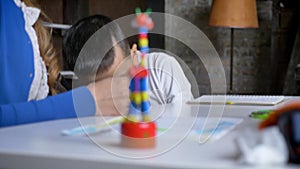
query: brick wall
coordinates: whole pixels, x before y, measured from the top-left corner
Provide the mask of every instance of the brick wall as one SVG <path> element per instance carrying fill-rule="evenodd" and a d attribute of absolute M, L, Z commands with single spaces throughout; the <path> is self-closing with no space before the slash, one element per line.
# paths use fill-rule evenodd
<path fill-rule="evenodd" d="M 272 0 L 258 0 L 257 5 L 259 24 L 259 28 L 255 29 L 235 29 L 234 34 L 234 46 L 233 81 L 233 93 L 266 94 L 269 92 L 270 80 L 271 35 L 272 17 Z M 230 47 L 230 28 L 220 28 L 208 26 L 208 19 L 212 0 L 165 0 L 165 9 L 166 13 L 172 14 L 180 17 L 192 23 L 205 33 L 216 49 L 222 62 L 226 74 L 227 86 L 229 86 Z M 171 38 L 166 38 L 166 42 L 165 44 L 166 50 L 171 52 L 182 58 L 192 71 L 197 81 L 200 94 L 209 93 L 211 92 L 209 77 L 203 64 L 196 54 L 185 45 L 178 41 Z M 171 21 L 166 20 L 166 32 L 174 31 L 180 33 L 185 33 L 174 27 L 169 26 Z M 214 63 L 210 63 L 209 67 L 214 67 Z M 196 39 L 188 37 L 192 41 Z"/>
<path fill-rule="evenodd" d="M 270 72 L 271 68 L 271 42 L 272 10 L 272 0 L 257 0 L 257 5 L 259 21 L 259 28 L 255 29 L 235 29 L 234 36 L 234 55 L 233 78 L 233 91 L 236 93 L 254 93 L 265 94 L 269 93 L 271 80 Z M 202 30 L 212 43 L 218 53 L 226 74 L 227 86 L 229 86 L 230 45 L 230 28 L 220 28 L 208 26 L 208 21 L 212 0 L 165 0 L 165 13 L 172 14 L 178 16 L 190 22 Z M 170 52 L 180 57 L 187 64 L 197 81 L 197 85 L 193 86 L 200 90 L 200 94 L 211 93 L 210 82 L 207 71 L 198 56 L 184 44 L 178 41 L 168 37 L 165 38 L 165 49 Z M 62 23 L 62 1 L 56 0 L 49 2 L 45 0 L 39 0 L 43 8 L 53 21 L 57 23 Z M 166 20 L 165 27 L 165 33 L 171 32 L 181 34 L 185 34 L 185 32 L 180 28 L 173 27 L 170 20 Z M 90 14 L 101 13 L 109 14 L 105 12 L 105 8 L 109 9 L 109 4 L 102 9 L 97 9 L 97 8 L 96 1 L 91 0 L 89 4 L 96 8 L 91 9 Z M 61 39 L 55 39 L 58 54 L 61 55 L 61 49 L 60 51 Z M 213 69 L 216 68 L 213 59 L 207 66 Z M 199 40 L 187 35 L 187 40 L 191 42 Z M 225 86 L 222 84 L 215 84 L 221 89 Z M 113 17 L 120 17 L 122 12 L 118 12 L 121 14 L 117 14 Z M 126 9 L 131 11 L 138 5 L 133 5 L 132 9 Z M 212 76 L 219 77 L 217 73 Z M 203 55 L 205 55 L 205 49 L 203 49 Z M 112 12 L 111 10 L 107 10 L 107 12 Z"/>

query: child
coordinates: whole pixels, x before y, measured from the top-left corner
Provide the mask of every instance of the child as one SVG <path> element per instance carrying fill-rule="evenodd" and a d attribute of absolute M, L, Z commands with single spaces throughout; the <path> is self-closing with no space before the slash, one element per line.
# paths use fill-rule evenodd
<path fill-rule="evenodd" d="M 130 49 L 128 44 L 123 35 L 122 31 L 116 23 L 107 17 L 102 15 L 94 15 L 82 19 L 75 23 L 66 33 L 64 39 L 64 54 L 66 66 L 76 73 L 82 83 L 84 84 L 94 80 L 100 80 L 114 75 L 117 71 L 123 73 L 129 71 L 129 64 L 125 70 L 116 70 L 120 67 L 124 68 L 124 66 L 120 66 L 130 60 L 131 65 L 139 60 L 138 55 L 131 55 L 129 59 L 125 59 L 130 53 Z M 182 69 L 178 62 L 172 57 L 164 53 L 158 52 L 148 53 L 146 57 L 148 65 L 147 66 L 150 73 L 148 82 L 150 90 L 149 89 L 150 100 L 154 101 L 160 104 L 172 103 L 176 101 L 186 101 L 193 98 L 191 91 L 191 86 Z M 100 50 L 103 49 L 110 49 L 104 56 L 100 53 L 106 53 Z M 133 49 L 132 54 L 138 54 L 139 52 Z M 115 42 L 116 39 L 122 39 L 118 43 Z"/>

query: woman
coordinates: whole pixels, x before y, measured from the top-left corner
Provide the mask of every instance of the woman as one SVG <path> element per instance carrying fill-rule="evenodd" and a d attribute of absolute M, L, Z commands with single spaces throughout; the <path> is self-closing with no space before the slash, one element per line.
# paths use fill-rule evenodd
<path fill-rule="evenodd" d="M 64 118 L 72 118 L 78 116 L 88 116 L 93 115 L 98 111 L 111 113 L 116 111 L 111 94 L 97 89 L 110 86 L 113 80 L 108 79 L 92 84 L 87 87 L 80 87 L 64 93 L 58 94 L 55 86 L 60 69 L 50 39 L 50 33 L 42 26 L 41 21 L 44 18 L 39 9 L 35 7 L 29 0 L 19 1 L 21 0 L 0 0 L 0 12 L 1 16 L 0 25 L 0 69 L 1 75 L 0 80 L 1 84 L 0 95 L 0 126 L 7 126 L 48 120 L 52 120 Z M 126 95 L 119 98 L 127 98 L 126 87 L 120 87 L 120 95 Z M 126 79 L 116 79 L 121 83 L 127 84 Z M 124 103 L 128 103 L 127 99 L 124 99 Z M 49 91 L 54 96 L 49 96 Z M 104 107 L 99 110 L 99 106 Z"/>

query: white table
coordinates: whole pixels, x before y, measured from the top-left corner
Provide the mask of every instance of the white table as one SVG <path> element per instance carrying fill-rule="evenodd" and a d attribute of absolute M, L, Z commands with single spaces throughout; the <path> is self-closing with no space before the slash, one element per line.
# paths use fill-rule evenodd
<path fill-rule="evenodd" d="M 80 123 L 90 123 L 100 119 L 91 117 L 80 120 L 74 119 L 59 120 L 4 128 L 0 129 L 0 168 L 45 169 L 52 169 L 56 168 L 73 169 L 92 168 L 114 169 L 118 168 L 127 169 L 141 168 L 145 169 L 156 168 L 162 169 L 163 168 L 253 168 L 250 166 L 242 165 L 237 162 L 238 153 L 234 140 L 237 135 L 239 130 L 241 130 L 245 127 L 249 128 L 256 129 L 258 121 L 247 117 L 253 110 L 268 109 L 273 107 L 241 106 L 229 105 L 224 108 L 223 117 L 237 117 L 244 118 L 244 121 L 231 132 L 220 139 L 216 141 L 199 144 L 198 142 L 183 138 L 175 144 L 173 141 L 177 139 L 184 131 L 175 132 L 170 134 L 170 137 L 164 137 L 157 139 L 158 147 L 151 149 L 129 149 L 120 146 L 119 142 L 120 140 L 116 133 L 111 132 L 93 135 L 92 137 L 70 137 L 61 135 L 62 129 L 69 129 L 80 125 Z M 192 122 L 193 117 L 197 114 L 196 110 L 200 109 L 198 116 L 206 116 L 210 108 L 207 104 L 199 107 L 185 105 L 182 111 L 184 115 L 183 119 L 188 119 L 182 123 L 179 121 L 176 126 L 179 130 L 184 125 L 189 125 L 189 118 Z M 282 168 L 286 169 L 295 168 L 300 168 L 300 166 L 294 165 L 286 165 L 284 166 L 268 167 L 271 168 Z M 160 149 L 172 144 L 171 148 L 161 151 Z M 173 111 L 171 107 L 167 107 L 165 111 Z M 211 111 L 210 115 L 215 116 L 219 116 Z M 138 157 L 151 156 L 148 158 L 138 158 Z M 129 154 L 130 158 L 122 157 Z M 160 155 L 155 155 L 158 151 Z M 262 168 L 269 168 L 263 166 Z M 94 143 L 100 144 L 100 146 Z"/>

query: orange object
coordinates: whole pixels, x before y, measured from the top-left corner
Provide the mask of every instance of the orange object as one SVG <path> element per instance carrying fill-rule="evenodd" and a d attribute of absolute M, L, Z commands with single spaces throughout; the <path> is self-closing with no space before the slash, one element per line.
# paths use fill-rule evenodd
<path fill-rule="evenodd" d="M 140 27 L 147 27 L 148 31 L 149 30 L 153 29 L 154 25 L 154 24 L 152 20 L 149 16 L 149 15 L 142 13 L 140 14 L 138 14 L 136 18 L 137 25 Z"/>
<path fill-rule="evenodd" d="M 129 71 L 130 76 L 132 77 L 143 78 L 148 76 L 148 70 L 141 66 L 133 66 Z"/>
<path fill-rule="evenodd" d="M 257 28 L 258 26 L 258 20 L 256 6 L 256 0 L 214 0 L 212 4 L 211 11 L 209 19 L 209 25 L 212 26 L 222 27 L 239 28 Z"/>
<path fill-rule="evenodd" d="M 126 121 L 121 124 L 122 141 L 122 146 L 132 148 L 151 148 L 155 146 L 156 144 L 155 138 L 156 134 L 156 124 L 153 122 L 137 122 Z"/>
<path fill-rule="evenodd" d="M 281 114 L 292 111 L 293 110 L 300 109 L 300 99 L 295 99 L 297 100 L 292 100 L 290 101 L 278 108 L 273 111 L 268 118 L 261 122 L 259 126 L 259 129 L 263 129 L 263 128 L 271 126 L 276 125 Z"/>

